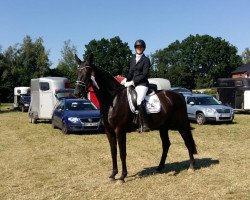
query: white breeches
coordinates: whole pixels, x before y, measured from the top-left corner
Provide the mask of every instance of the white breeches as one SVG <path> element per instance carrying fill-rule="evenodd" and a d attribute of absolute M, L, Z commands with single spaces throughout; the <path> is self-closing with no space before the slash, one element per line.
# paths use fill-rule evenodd
<path fill-rule="evenodd" d="M 148 87 L 140 85 L 139 85 L 135 87 L 135 91 L 137 92 L 137 105 L 139 106 L 144 99 L 148 90 Z"/>

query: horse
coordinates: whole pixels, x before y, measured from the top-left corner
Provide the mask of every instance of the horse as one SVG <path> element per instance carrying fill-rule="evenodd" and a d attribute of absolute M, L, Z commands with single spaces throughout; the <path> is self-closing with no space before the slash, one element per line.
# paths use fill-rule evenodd
<path fill-rule="evenodd" d="M 110 73 L 99 66 L 94 65 L 93 60 L 93 55 L 92 53 L 87 61 L 81 61 L 75 54 L 75 59 L 78 65 L 78 70 L 76 84 L 74 92 L 76 97 L 86 96 L 89 86 L 93 87 L 100 105 L 100 112 L 106 131 L 105 131 L 110 145 L 112 161 L 112 172 L 108 179 L 113 180 L 119 180 L 124 183 L 127 175 L 126 154 L 126 136 L 127 132 L 135 131 L 136 129 L 133 122 L 134 116 L 129 107 L 126 88 L 117 81 Z M 187 116 L 186 104 L 183 95 L 172 91 L 164 90 L 156 91 L 156 95 L 159 97 L 161 104 L 161 109 L 159 113 L 149 114 L 149 126 L 150 130 L 159 130 L 160 136 L 162 143 L 162 153 L 160 161 L 156 171 L 163 171 L 169 148 L 171 144 L 169 139 L 168 130 L 178 130 L 181 135 L 188 150 L 190 159 L 189 162 L 189 169 L 194 170 L 195 163 L 194 154 L 197 154 L 196 145 L 192 135 L 190 123 Z M 118 174 L 117 153 L 117 142 L 119 146 L 119 151 L 122 167 L 122 171 L 121 176 L 117 179 L 114 177 Z"/>

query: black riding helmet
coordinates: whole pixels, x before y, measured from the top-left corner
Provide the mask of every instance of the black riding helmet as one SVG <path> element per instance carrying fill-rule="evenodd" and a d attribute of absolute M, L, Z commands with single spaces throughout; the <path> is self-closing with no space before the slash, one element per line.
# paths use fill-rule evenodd
<path fill-rule="evenodd" d="M 136 46 L 142 46 L 144 49 L 145 51 L 146 47 L 146 43 L 142 40 L 140 39 L 136 41 L 134 45 L 134 48 L 136 48 Z"/>

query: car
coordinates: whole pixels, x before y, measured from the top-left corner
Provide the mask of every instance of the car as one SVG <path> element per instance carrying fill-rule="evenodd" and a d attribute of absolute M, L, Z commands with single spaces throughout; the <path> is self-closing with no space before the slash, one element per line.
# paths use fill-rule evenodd
<path fill-rule="evenodd" d="M 21 112 L 26 112 L 28 111 L 31 99 L 32 98 L 28 95 L 22 95 L 21 94 L 20 99 L 18 103 L 18 106 L 19 110 L 23 111 Z"/>
<path fill-rule="evenodd" d="M 184 94 L 192 94 L 192 91 L 186 88 L 180 87 L 171 87 L 170 90 L 176 92 Z"/>
<path fill-rule="evenodd" d="M 71 132 L 84 132 L 88 131 L 88 132 L 92 131 L 103 132 L 104 130 L 104 126 L 101 120 L 100 116 L 100 112 L 92 102 L 88 100 L 82 99 L 66 99 L 68 98 L 60 100 L 53 111 L 52 120 L 52 127 L 61 129 L 63 133 L 67 134 Z"/>
<path fill-rule="evenodd" d="M 206 123 L 207 122 L 211 121 L 218 122 L 232 122 L 234 118 L 234 113 L 233 108 L 221 104 L 221 102 L 219 101 L 214 97 L 210 95 L 204 94 L 186 94 L 184 95 L 187 106 L 187 108 L 188 118 L 197 122 L 197 124 L 201 125 Z"/>

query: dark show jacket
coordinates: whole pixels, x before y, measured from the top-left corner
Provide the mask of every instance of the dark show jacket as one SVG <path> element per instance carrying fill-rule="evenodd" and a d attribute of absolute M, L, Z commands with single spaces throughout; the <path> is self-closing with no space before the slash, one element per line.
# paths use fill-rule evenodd
<path fill-rule="evenodd" d="M 147 57 L 143 54 L 140 60 L 136 63 L 136 60 L 134 55 L 132 59 L 131 58 L 129 72 L 127 77 L 127 81 L 131 81 L 133 80 L 135 86 L 141 85 L 149 87 L 148 77 L 149 69 L 151 64 L 149 58 Z"/>

